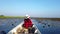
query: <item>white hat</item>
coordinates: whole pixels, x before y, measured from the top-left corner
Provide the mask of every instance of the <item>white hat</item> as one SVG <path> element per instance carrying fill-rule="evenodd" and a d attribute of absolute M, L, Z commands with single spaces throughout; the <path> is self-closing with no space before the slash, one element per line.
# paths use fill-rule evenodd
<path fill-rule="evenodd" d="M 26 15 L 26 18 L 30 18 L 30 16 L 28 15 Z"/>

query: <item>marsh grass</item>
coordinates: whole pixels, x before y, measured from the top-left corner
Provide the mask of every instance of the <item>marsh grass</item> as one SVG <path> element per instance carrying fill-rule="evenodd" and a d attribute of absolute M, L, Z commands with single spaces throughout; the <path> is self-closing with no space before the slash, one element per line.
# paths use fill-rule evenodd
<path fill-rule="evenodd" d="M 23 18 L 23 16 L 0 16 L 0 18 Z"/>

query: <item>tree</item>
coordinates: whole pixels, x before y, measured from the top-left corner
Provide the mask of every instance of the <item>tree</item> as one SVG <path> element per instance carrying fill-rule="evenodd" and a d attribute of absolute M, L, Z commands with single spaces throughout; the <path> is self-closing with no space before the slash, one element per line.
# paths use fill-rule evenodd
<path fill-rule="evenodd" d="M 0 15 L 2 17 L 5 15 Z"/>

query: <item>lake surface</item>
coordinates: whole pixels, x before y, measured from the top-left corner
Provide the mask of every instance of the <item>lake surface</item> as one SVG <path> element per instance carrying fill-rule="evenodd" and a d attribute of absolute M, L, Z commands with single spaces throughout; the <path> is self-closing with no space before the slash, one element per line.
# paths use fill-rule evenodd
<path fill-rule="evenodd" d="M 37 20 L 32 20 L 36 23 L 35 24 L 38 28 L 42 34 L 60 34 L 60 21 L 56 21 L 46 20 L 40 20 L 38 21 L 39 23 L 38 22 L 37 24 Z M 39 21 L 40 21 L 41 22 L 39 22 Z"/>
<path fill-rule="evenodd" d="M 46 20 L 40 20 L 32 19 L 32 20 L 37 27 L 40 31 L 42 34 L 60 34 L 60 21 L 56 21 Z M 5 31 L 7 33 L 13 28 L 15 27 L 23 21 L 23 19 L 0 19 L 0 32 L 3 31 Z"/>
<path fill-rule="evenodd" d="M 5 31 L 7 33 L 13 28 L 15 27 L 23 21 L 23 19 L 0 19 L 0 31 Z"/>

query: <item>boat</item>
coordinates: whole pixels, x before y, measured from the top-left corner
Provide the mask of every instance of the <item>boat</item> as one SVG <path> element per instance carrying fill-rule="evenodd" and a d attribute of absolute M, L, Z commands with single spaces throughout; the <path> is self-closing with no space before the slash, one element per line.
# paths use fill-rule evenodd
<path fill-rule="evenodd" d="M 6 34 L 31 34 L 33 33 L 28 33 L 28 29 L 26 29 L 23 27 L 22 26 L 24 22 L 21 22 L 21 23 L 11 30 Z M 33 25 L 33 26 L 35 29 L 34 34 L 41 34 L 41 33 L 37 27 L 35 26 L 37 25 Z M 21 32 L 24 30 L 25 30 L 25 32 Z"/>

